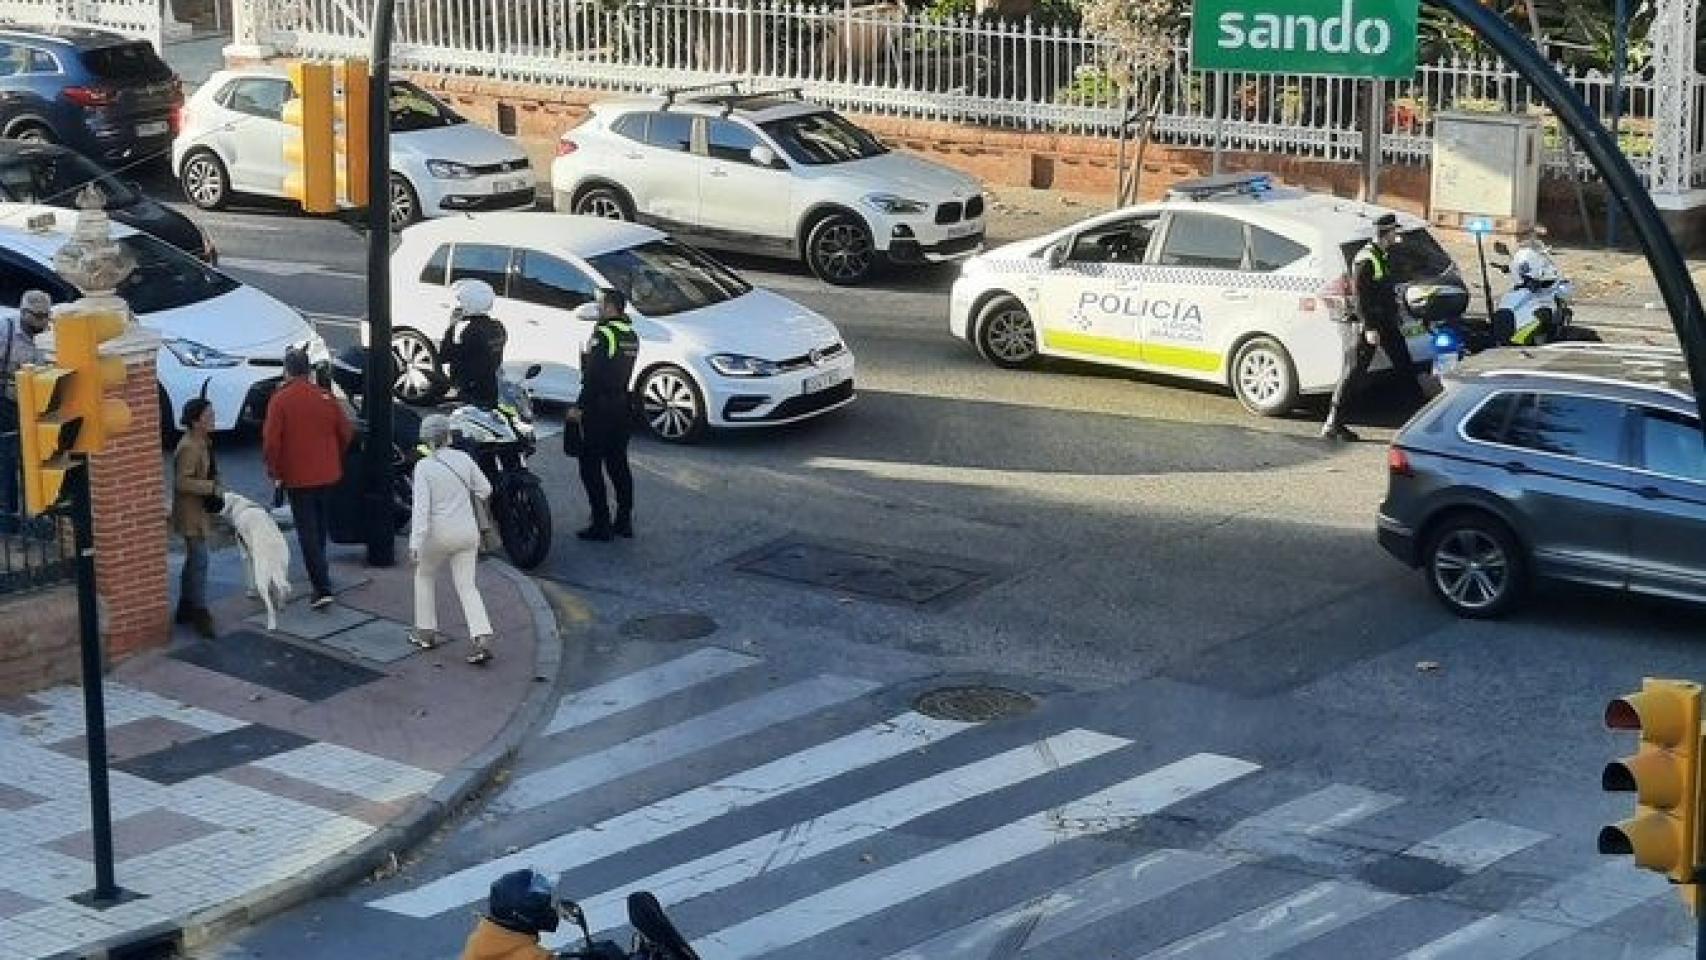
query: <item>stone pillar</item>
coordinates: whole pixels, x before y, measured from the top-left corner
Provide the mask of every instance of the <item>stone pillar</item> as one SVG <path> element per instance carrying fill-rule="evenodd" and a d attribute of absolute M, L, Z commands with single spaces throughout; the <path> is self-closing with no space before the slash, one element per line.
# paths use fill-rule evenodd
<path fill-rule="evenodd" d="M 263 62 L 275 52 L 270 45 L 271 31 L 263 21 L 264 6 L 273 0 L 231 0 L 230 24 L 233 41 L 222 49 L 222 54 L 229 66 L 242 66 Z"/>
<path fill-rule="evenodd" d="M 1658 0 L 1649 36 L 1653 45 L 1652 67 L 1654 72 L 1654 146 L 1650 172 L 1650 190 L 1659 206 L 1673 209 L 1688 205 L 1684 200 L 1691 188 L 1694 142 L 1694 93 L 1697 76 L 1695 69 L 1699 0 Z"/>

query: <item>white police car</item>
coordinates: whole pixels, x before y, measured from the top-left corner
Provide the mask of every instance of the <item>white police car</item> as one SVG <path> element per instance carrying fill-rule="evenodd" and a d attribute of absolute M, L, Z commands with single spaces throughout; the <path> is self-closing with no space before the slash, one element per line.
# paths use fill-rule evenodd
<path fill-rule="evenodd" d="M 997 248 L 966 261 L 951 294 L 950 329 L 998 366 L 1018 368 L 1050 355 L 1226 384 L 1249 411 L 1270 417 L 1287 413 L 1302 395 L 1332 392 L 1352 349 L 1350 259 L 1373 235 L 1374 219 L 1393 210 L 1275 185 L 1266 174 L 1237 174 L 1182 183 L 1163 202 L 1106 213 L 1044 236 Z M 1418 218 L 1398 212 L 1402 240 L 1390 258 L 1396 281 L 1461 285 L 1456 266 Z M 1404 329 L 1417 364 L 1432 362 L 1433 349 L 1424 326 L 1414 321 Z"/>

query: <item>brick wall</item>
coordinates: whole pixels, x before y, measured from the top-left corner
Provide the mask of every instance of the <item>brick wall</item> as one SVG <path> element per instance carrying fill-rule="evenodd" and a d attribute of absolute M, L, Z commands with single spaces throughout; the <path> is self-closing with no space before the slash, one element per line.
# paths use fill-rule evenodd
<path fill-rule="evenodd" d="M 80 674 L 76 596 L 74 586 L 62 586 L 0 599 L 0 623 L 5 623 L 6 643 L 0 643 L 0 697 L 17 695 L 76 680 Z"/>

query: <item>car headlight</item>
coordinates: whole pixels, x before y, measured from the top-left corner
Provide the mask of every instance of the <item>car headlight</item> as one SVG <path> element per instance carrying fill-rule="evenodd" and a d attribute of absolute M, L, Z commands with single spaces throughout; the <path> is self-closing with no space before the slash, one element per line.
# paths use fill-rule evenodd
<path fill-rule="evenodd" d="M 780 372 L 779 365 L 771 361 L 748 356 L 732 354 L 715 354 L 707 357 L 707 362 L 721 375 L 733 377 L 760 377 L 773 376 Z"/>
<path fill-rule="evenodd" d="M 914 214 L 926 212 L 930 207 L 927 203 L 902 197 L 897 195 L 880 193 L 868 195 L 864 198 L 865 203 L 886 214 Z"/>
<path fill-rule="evenodd" d="M 193 367 L 204 368 L 225 368 L 237 366 L 244 362 L 243 358 L 227 354 L 197 342 L 179 338 L 165 340 L 164 344 L 182 364 Z"/>
<path fill-rule="evenodd" d="M 469 165 L 457 162 L 444 160 L 427 160 L 426 165 L 427 170 L 433 177 L 441 179 L 471 179 L 477 177 L 478 173 Z"/>

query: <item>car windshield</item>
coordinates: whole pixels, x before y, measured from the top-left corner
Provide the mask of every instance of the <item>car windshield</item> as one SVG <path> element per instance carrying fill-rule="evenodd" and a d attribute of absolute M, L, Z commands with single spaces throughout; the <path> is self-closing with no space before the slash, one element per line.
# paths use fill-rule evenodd
<path fill-rule="evenodd" d="M 752 287 L 729 269 L 697 250 L 675 241 L 663 239 L 589 258 L 590 265 L 627 298 L 637 311 L 646 316 L 661 317 L 710 306 L 737 298 L 751 291 Z"/>
<path fill-rule="evenodd" d="M 119 243 L 135 257 L 137 267 L 117 288 L 117 294 L 125 299 L 135 313 L 142 315 L 179 308 L 203 302 L 236 290 L 241 284 L 151 236 L 138 233 L 119 238 Z"/>
<path fill-rule="evenodd" d="M 1462 282 L 1455 262 L 1432 234 L 1423 227 L 1401 232 L 1399 243 L 1393 247 L 1388 256 L 1394 283 L 1435 282 Z M 1340 246 L 1348 266 L 1357 254 L 1368 242 L 1366 238 L 1346 243 Z"/>
<path fill-rule="evenodd" d="M 79 191 L 86 183 L 94 182 L 108 208 L 129 206 L 139 198 L 134 190 L 97 168 L 89 161 L 77 154 L 40 152 L 0 157 L 0 198 L 11 202 L 34 203 L 72 207 Z"/>
<path fill-rule="evenodd" d="M 793 161 L 808 165 L 825 165 L 865 159 L 885 154 L 889 151 L 870 134 L 839 115 L 831 112 L 823 112 L 770 121 L 759 125 Z"/>
<path fill-rule="evenodd" d="M 423 90 L 408 82 L 394 82 L 391 86 L 389 107 L 391 131 L 396 132 L 406 132 L 440 128 L 461 124 L 467 121 L 444 104 Z"/>

